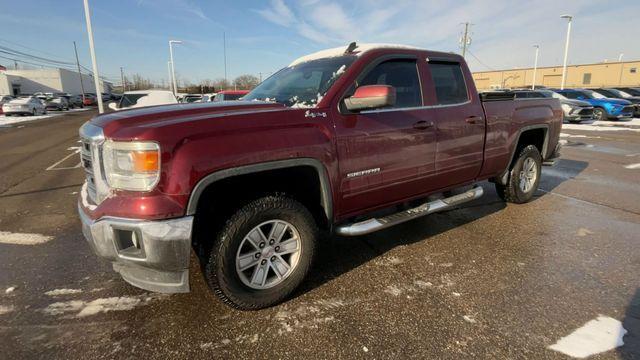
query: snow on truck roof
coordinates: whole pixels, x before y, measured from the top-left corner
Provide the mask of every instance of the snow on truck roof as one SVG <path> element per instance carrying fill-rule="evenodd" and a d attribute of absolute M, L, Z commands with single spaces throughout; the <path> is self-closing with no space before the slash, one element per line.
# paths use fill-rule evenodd
<path fill-rule="evenodd" d="M 344 55 L 346 51 L 351 45 L 348 45 L 319 51 L 311 54 L 300 57 L 288 65 L 291 67 L 306 62 L 326 58 L 336 57 Z M 358 44 L 353 51 L 352 54 L 359 56 L 368 51 L 379 49 L 398 49 L 421 50 L 423 49 L 411 46 L 396 44 L 377 44 L 373 43 L 369 44 L 364 43 L 362 44 Z"/>

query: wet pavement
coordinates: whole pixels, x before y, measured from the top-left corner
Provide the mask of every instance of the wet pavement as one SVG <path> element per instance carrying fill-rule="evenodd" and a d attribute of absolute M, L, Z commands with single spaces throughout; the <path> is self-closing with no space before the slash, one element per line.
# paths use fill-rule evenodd
<path fill-rule="evenodd" d="M 107 262 L 96 259 L 82 237 L 75 209 L 77 193 L 84 178 L 75 153 L 78 126 L 92 114 L 76 113 L 0 130 L 0 230 L 3 235 L 29 233 L 47 236 L 28 239 L 35 245 L 0 244 L 0 352 L 4 358 L 101 359 L 140 357 L 150 359 L 183 358 L 471 358 L 569 358 L 549 347 L 600 315 L 619 320 L 626 331 L 624 346 L 593 356 L 597 359 L 640 359 L 640 168 L 631 166 L 640 162 L 640 128 L 616 131 L 564 129 L 562 158 L 555 168 L 545 168 L 540 190 L 533 202 L 523 205 L 503 204 L 489 183 L 483 183 L 485 195 L 472 203 L 367 236 L 324 239 L 313 273 L 293 299 L 271 309 L 249 312 L 235 311 L 222 304 L 208 290 L 197 265 L 192 266 L 191 294 L 157 295 L 129 286 L 114 273 Z"/>

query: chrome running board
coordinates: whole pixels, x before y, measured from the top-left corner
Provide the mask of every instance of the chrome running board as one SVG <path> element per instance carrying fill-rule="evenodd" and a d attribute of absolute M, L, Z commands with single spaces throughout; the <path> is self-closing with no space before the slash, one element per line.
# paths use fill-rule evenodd
<path fill-rule="evenodd" d="M 446 198 L 440 199 L 425 203 L 419 206 L 380 218 L 373 218 L 355 223 L 341 225 L 336 228 L 336 233 L 343 236 L 355 236 L 367 234 L 405 222 L 410 220 L 436 212 L 449 209 L 459 204 L 467 202 L 478 198 L 483 195 L 483 190 L 481 186 L 476 186 L 471 189 L 463 193 Z"/>

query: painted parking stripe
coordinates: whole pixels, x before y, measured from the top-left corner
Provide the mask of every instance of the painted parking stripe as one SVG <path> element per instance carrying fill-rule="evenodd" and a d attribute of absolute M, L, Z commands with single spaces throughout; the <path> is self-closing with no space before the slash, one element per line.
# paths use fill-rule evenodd
<path fill-rule="evenodd" d="M 627 332 L 623 327 L 621 322 L 610 317 L 600 315 L 597 318 L 590 321 L 567 336 L 562 338 L 548 348 L 554 350 L 575 358 L 585 358 L 592 355 L 608 351 L 624 345 L 623 338 Z"/>
<path fill-rule="evenodd" d="M 80 162 L 76 165 L 72 167 L 65 167 L 57 168 L 58 165 L 62 163 L 66 160 L 73 156 L 76 156 L 81 151 L 80 147 L 70 147 L 66 150 L 73 150 L 73 152 L 50 166 L 45 170 L 47 171 L 56 170 L 60 170 L 73 169 L 81 167 L 81 163 Z"/>

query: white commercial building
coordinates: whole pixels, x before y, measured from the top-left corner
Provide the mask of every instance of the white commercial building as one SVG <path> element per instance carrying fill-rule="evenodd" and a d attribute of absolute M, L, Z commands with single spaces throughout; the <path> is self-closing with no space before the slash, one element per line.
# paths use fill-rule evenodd
<path fill-rule="evenodd" d="M 32 94 L 38 92 L 63 92 L 73 94 L 78 94 L 82 93 L 82 88 L 79 73 L 59 68 L 55 69 L 4 70 L 0 70 L 0 95 L 9 95 Z M 82 74 L 82 84 L 86 93 L 96 93 L 94 84 L 93 77 L 87 74 Z M 101 81 L 102 92 L 111 94 L 112 83 L 102 80 Z"/>

